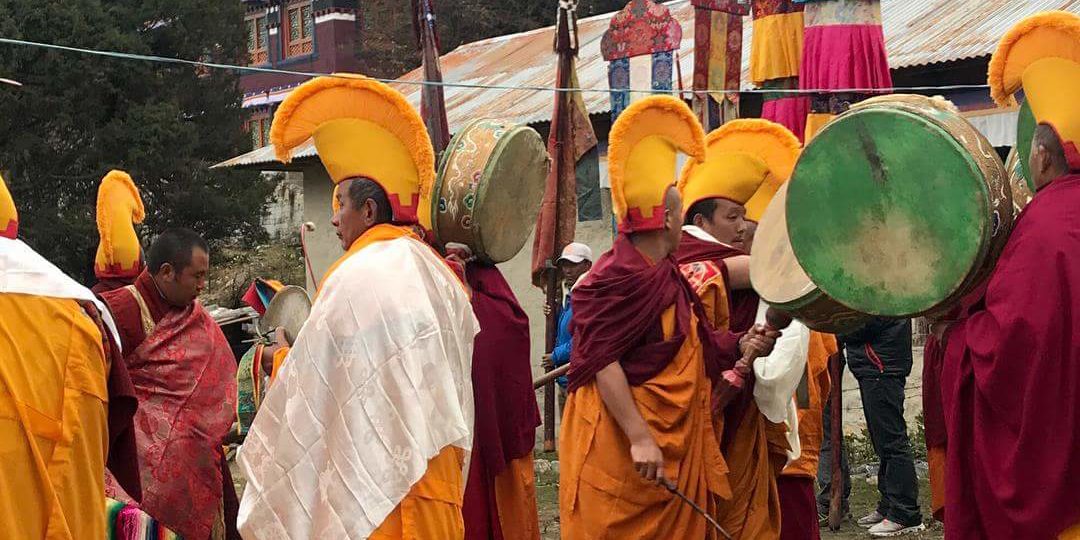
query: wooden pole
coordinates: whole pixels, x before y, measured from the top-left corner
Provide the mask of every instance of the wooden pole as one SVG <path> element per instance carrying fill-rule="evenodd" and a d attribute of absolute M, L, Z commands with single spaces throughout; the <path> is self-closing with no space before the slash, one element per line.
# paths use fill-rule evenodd
<path fill-rule="evenodd" d="M 842 454 L 843 450 L 842 423 L 842 352 L 838 352 L 829 359 L 829 368 L 831 381 L 830 410 L 831 467 L 830 502 L 828 525 L 831 531 L 839 530 L 843 517 L 842 501 L 845 479 L 842 472 Z"/>

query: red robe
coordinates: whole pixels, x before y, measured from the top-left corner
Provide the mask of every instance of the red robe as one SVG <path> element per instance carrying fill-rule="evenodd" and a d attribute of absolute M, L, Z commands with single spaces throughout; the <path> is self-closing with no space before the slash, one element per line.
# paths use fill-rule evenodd
<path fill-rule="evenodd" d="M 140 306 L 128 289 L 121 288 L 103 293 L 101 297 L 108 307 L 117 325 L 125 359 L 137 395 L 146 394 L 146 388 L 140 393 L 140 378 L 144 386 L 155 376 L 142 376 L 147 366 L 135 364 L 142 361 L 133 354 L 148 337 L 144 329 Z M 134 286 L 144 301 L 155 325 L 168 316 L 177 317 L 189 308 L 178 308 L 168 305 L 161 295 L 148 272 L 144 271 L 135 281 Z M 236 517 L 239 505 L 228 467 L 221 450 L 219 445 L 213 449 L 217 451 L 216 459 L 219 463 L 222 504 L 225 512 L 225 524 L 228 538 L 239 538 L 236 528 Z M 147 500 L 143 510 L 175 531 L 181 532 L 185 527 L 178 527 L 158 514 L 168 512 L 169 508 L 157 509 L 152 501 Z M 154 486 L 147 484 L 144 470 L 142 490 L 145 496 L 154 492 Z M 223 403 L 230 395 L 235 396 L 235 386 L 230 393 L 227 388 L 222 388 L 221 397 Z M 146 461 L 146 448 L 139 448 L 141 462 Z M 235 361 L 226 345 L 223 350 L 215 348 L 222 355 L 228 350 L 228 357 Z M 235 363 L 232 374 L 228 380 L 235 384 Z M 136 413 L 136 427 L 139 428 L 140 414 Z M 206 311 L 199 306 L 195 306 L 196 310 Z M 152 464 L 140 463 L 144 468 Z M 143 423 L 153 419 L 143 418 Z M 225 343 L 222 335 L 220 345 Z"/>
<path fill-rule="evenodd" d="M 1080 461 L 1075 457 L 1080 441 L 1080 314 L 1071 313 L 1080 303 L 1080 173 L 1058 178 L 1038 193 L 1022 213 L 988 283 L 984 305 L 949 330 L 941 376 L 942 398 L 947 433 L 946 538 L 1053 538 L 1080 520 Z"/>
<path fill-rule="evenodd" d="M 510 470 L 515 459 L 528 461 L 528 476 L 532 474 L 531 453 L 535 444 L 536 429 L 541 422 L 532 380 L 528 319 L 503 276 L 496 267 L 471 263 L 465 273 L 472 295 L 473 309 L 482 329 L 475 339 L 472 368 L 475 414 L 474 443 L 468 481 L 465 489 L 463 510 L 465 525 L 465 538 L 469 540 L 501 540 L 505 538 L 530 538 L 539 536 L 535 498 L 520 497 L 513 501 L 499 500 L 497 477 Z M 530 523 L 513 523 L 514 530 L 504 532 L 502 525 L 511 516 L 500 516 L 500 508 L 508 514 L 507 505 L 516 505 Z M 519 486 L 524 488 L 520 479 L 514 479 Z"/>

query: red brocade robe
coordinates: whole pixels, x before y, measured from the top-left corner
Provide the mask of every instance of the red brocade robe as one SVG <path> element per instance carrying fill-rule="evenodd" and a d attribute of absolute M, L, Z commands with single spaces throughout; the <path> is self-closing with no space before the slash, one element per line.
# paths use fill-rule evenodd
<path fill-rule="evenodd" d="M 470 263 L 465 273 L 472 295 L 473 310 L 482 330 L 475 338 L 472 365 L 473 388 L 475 403 L 475 420 L 473 448 L 462 508 L 467 540 L 524 540 L 539 539 L 539 531 L 532 452 L 537 428 L 541 422 L 532 380 L 530 357 L 529 322 L 506 280 L 496 267 Z"/>
<path fill-rule="evenodd" d="M 1080 173 L 1060 177 L 1041 190 L 1021 214 L 990 279 L 982 306 L 947 331 L 941 377 L 942 401 L 947 434 L 945 534 L 950 538 L 1050 539 L 1080 522 L 1080 463 L 1076 453 L 1080 445 L 1080 314 L 1071 313 L 1080 303 Z"/>
<path fill-rule="evenodd" d="M 143 272 L 132 286 L 139 297 L 129 288 L 116 289 L 101 295 L 117 323 L 127 368 L 140 404 L 134 419 L 142 489 L 141 509 L 170 529 L 190 540 L 209 538 L 223 507 L 225 531 L 235 531 L 236 495 L 221 446 L 235 416 L 236 361 L 220 329 L 202 306 L 196 303 L 186 308 L 176 308 L 165 303 L 148 272 Z M 125 500 L 123 493 L 114 490 L 108 495 Z"/>

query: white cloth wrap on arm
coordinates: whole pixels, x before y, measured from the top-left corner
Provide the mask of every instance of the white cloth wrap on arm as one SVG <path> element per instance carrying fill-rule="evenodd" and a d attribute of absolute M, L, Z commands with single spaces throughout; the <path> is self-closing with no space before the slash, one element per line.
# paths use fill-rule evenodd
<path fill-rule="evenodd" d="M 245 539 L 367 538 L 389 515 L 426 471 L 429 460 L 449 446 L 471 450 L 474 412 L 471 373 L 473 341 L 479 329 L 468 296 L 452 271 L 425 245 L 408 237 L 372 244 L 346 259 L 325 283 L 277 379 L 262 404 L 238 457 L 248 483 L 240 505 L 239 528 Z"/>
<path fill-rule="evenodd" d="M 784 423 L 788 426 L 787 437 L 790 448 L 788 455 L 788 463 L 798 459 L 801 453 L 801 447 L 798 436 L 798 422 L 797 407 L 793 397 L 806 369 L 809 350 L 810 330 L 797 320 L 792 320 L 791 324 L 782 333 L 781 337 L 777 339 L 772 353 L 766 357 L 758 358 L 754 364 L 754 397 L 759 409 L 768 420 L 775 423 Z M 761 301 L 756 319 L 756 324 L 764 324 L 767 305 Z"/>

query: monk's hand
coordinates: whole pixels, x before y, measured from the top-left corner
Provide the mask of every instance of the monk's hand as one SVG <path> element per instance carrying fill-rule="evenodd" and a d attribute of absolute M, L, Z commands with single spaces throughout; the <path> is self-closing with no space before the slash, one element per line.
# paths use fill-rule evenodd
<path fill-rule="evenodd" d="M 754 325 L 740 340 L 739 346 L 740 352 L 745 358 L 752 352 L 758 357 L 769 355 L 772 351 L 776 340 L 781 334 L 778 330 L 773 329 L 760 325 Z"/>
<path fill-rule="evenodd" d="M 650 434 L 638 438 L 638 440 L 631 442 L 631 456 L 635 468 L 644 479 L 650 482 L 662 483 L 665 479 L 664 472 L 664 460 L 662 452 L 657 444 Z"/>

